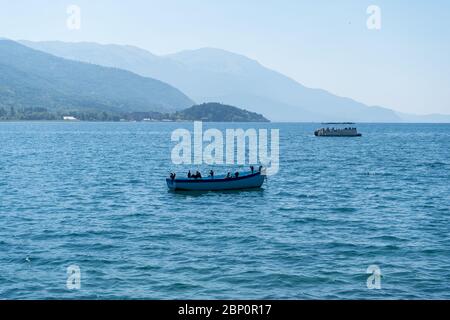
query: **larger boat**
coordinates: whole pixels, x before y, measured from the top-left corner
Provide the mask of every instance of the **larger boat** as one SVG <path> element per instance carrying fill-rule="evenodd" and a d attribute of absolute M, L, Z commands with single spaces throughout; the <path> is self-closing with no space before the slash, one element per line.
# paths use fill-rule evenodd
<path fill-rule="evenodd" d="M 361 137 L 362 135 L 358 132 L 356 127 L 352 126 L 355 123 L 327 123 L 327 125 L 334 125 L 341 126 L 336 128 L 334 126 L 330 128 L 330 127 L 323 128 L 319 129 L 314 132 L 315 136 L 320 137 Z"/>
<path fill-rule="evenodd" d="M 261 188 L 265 180 L 266 176 L 264 170 L 252 173 L 250 172 L 241 176 L 236 177 L 226 176 L 218 176 L 203 178 L 186 178 L 178 179 L 174 176 L 166 179 L 167 185 L 170 190 L 174 191 L 178 190 L 183 191 L 211 191 L 234 190 L 252 189 Z"/>

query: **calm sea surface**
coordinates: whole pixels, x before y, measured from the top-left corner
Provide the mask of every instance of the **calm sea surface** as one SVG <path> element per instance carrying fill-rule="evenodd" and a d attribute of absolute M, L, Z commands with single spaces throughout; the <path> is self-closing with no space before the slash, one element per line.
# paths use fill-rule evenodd
<path fill-rule="evenodd" d="M 181 126 L 192 130 L 192 124 L 159 123 L 24 123 L 0 123 L 0 299 L 45 299 L 50 298 L 117 299 L 121 298 L 170 299 L 254 298 L 275 299 L 343 299 L 450 298 L 450 125 L 374 124 L 359 125 L 363 138 L 317 138 L 313 136 L 314 124 L 209 124 L 204 127 L 280 128 L 280 172 L 269 179 L 263 190 L 257 191 L 193 194 L 168 192 L 164 179 L 172 169 L 184 175 L 188 167 L 175 167 L 171 162 L 171 131 Z M 382 270 L 381 290 L 368 290 L 366 269 L 375 264 Z M 81 271 L 81 290 L 67 290 L 67 268 L 77 264 Z"/>

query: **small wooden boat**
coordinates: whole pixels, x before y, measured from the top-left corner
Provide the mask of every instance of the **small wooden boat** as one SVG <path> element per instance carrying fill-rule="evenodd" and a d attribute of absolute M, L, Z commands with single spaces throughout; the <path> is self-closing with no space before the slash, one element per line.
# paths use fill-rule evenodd
<path fill-rule="evenodd" d="M 167 185 L 170 190 L 197 191 L 212 191 L 233 190 L 237 190 L 261 188 L 266 177 L 264 171 L 259 171 L 254 173 L 250 173 L 237 177 L 228 178 L 225 176 L 217 176 L 197 179 L 193 178 L 174 179 L 170 178 L 166 178 Z"/>

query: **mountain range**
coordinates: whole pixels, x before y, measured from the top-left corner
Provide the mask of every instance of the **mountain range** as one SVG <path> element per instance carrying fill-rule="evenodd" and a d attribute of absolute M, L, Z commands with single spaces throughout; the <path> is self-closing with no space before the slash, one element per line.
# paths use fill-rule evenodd
<path fill-rule="evenodd" d="M 272 121 L 344 121 L 367 122 L 450 122 L 450 115 L 431 115 L 425 116 L 402 114 L 381 106 L 369 106 L 351 99 L 334 95 L 324 90 L 308 88 L 282 74 L 264 67 L 258 62 L 241 55 L 219 49 L 209 48 L 190 50 L 168 55 L 158 56 L 137 47 L 118 45 L 105 45 L 94 43 L 37 42 L 21 41 L 24 45 L 67 59 L 80 61 L 103 66 L 127 70 L 145 77 L 151 77 L 165 82 L 179 89 L 197 103 L 214 101 L 238 106 L 253 112 L 261 113 Z"/>
<path fill-rule="evenodd" d="M 0 40 L 0 107 L 3 111 L 10 108 L 20 109 L 43 108 L 53 111 L 78 110 L 109 112 L 129 112 L 162 111 L 167 112 L 181 110 L 191 106 L 195 103 L 179 90 L 159 80 L 141 76 L 129 71 L 70 60 L 33 49 L 13 41 L 5 40 Z"/>
<path fill-rule="evenodd" d="M 171 113 L 185 109 L 197 103 L 214 102 L 236 106 L 263 115 L 273 121 L 312 121 L 317 122 L 344 121 L 367 122 L 450 122 L 450 115 L 432 115 L 422 116 L 399 113 L 387 108 L 365 105 L 351 99 L 337 96 L 323 90 L 309 88 L 244 56 L 218 49 L 206 48 L 159 56 L 133 46 L 107 45 L 92 43 L 38 42 L 21 41 L 20 43 L 0 38 L 0 112 L 5 113 L 5 108 L 16 108 L 24 110 L 31 108 L 44 108 L 50 112 L 81 111 L 106 112 L 116 114 L 143 112 Z"/>

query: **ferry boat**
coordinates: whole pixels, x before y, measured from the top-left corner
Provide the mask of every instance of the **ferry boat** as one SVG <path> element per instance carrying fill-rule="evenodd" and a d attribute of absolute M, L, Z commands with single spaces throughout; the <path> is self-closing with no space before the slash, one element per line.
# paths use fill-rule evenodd
<path fill-rule="evenodd" d="M 351 125 L 354 125 L 354 123 L 325 123 L 328 125 L 337 125 L 342 127 L 340 127 L 334 128 L 336 127 L 331 127 L 321 128 L 317 130 L 314 132 L 315 136 L 320 137 L 360 137 L 363 135 L 359 133 L 358 134 L 357 128 Z M 344 128 L 343 125 L 347 125 Z"/>
<path fill-rule="evenodd" d="M 169 190 L 174 191 L 180 190 L 181 191 L 217 191 L 232 190 L 255 189 L 261 188 L 266 178 L 265 170 L 261 170 L 256 172 L 248 172 L 241 176 L 216 176 L 204 178 L 183 178 L 177 179 L 175 175 L 172 174 L 171 178 L 167 178 L 166 180 Z"/>

